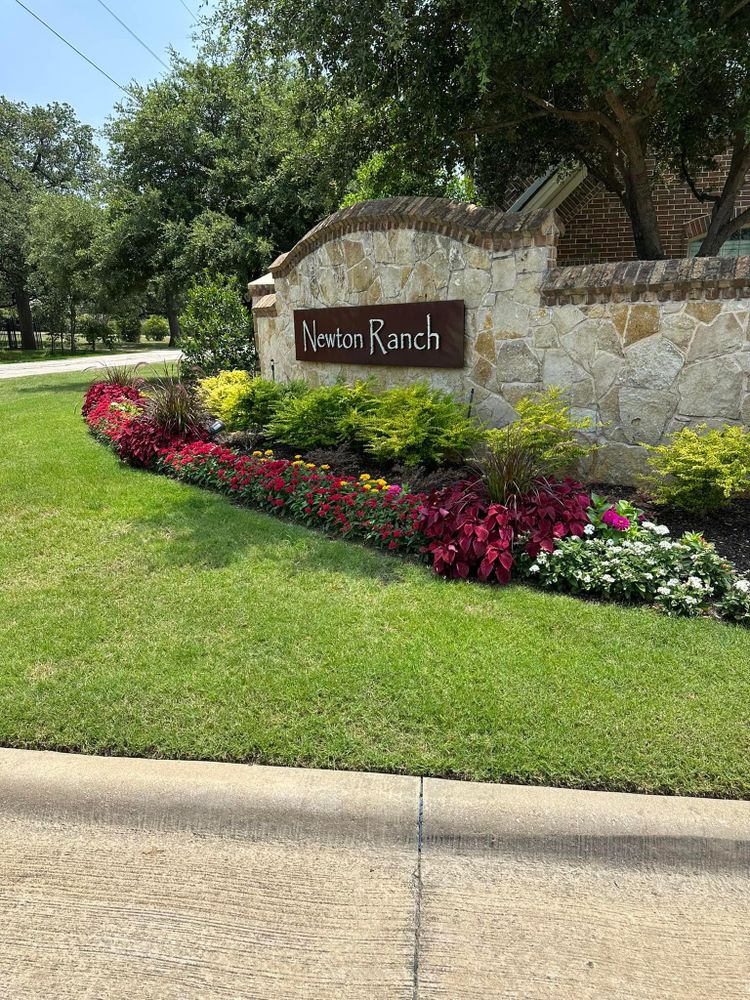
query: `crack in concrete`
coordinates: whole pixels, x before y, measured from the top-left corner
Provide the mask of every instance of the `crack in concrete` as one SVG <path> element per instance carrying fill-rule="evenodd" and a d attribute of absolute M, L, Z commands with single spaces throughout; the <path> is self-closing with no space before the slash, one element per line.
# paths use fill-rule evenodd
<path fill-rule="evenodd" d="M 414 873 L 415 897 L 415 923 L 413 969 L 413 987 L 412 996 L 413 1000 L 418 1000 L 419 994 L 420 935 L 421 929 L 422 879 L 423 816 L 424 798 L 424 778 L 420 777 L 417 825 L 417 865 Z"/>

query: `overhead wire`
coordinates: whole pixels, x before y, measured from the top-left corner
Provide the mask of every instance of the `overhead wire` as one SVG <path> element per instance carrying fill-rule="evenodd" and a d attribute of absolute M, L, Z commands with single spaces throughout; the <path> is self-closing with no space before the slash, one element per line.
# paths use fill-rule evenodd
<path fill-rule="evenodd" d="M 130 91 L 116 80 L 100 66 L 86 55 L 71 42 L 29 7 L 20 0 L 14 1 L 35 19 L 86 62 L 95 69 L 125 94 L 130 95 Z"/>
<path fill-rule="evenodd" d="M 166 69 L 170 69 L 169 65 L 141 38 L 102 0 L 96 0 L 100 5 L 148 52 Z"/>

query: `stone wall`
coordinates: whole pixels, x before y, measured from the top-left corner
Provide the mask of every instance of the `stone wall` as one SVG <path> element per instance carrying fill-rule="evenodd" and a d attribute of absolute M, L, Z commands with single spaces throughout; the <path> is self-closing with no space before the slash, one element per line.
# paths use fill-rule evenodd
<path fill-rule="evenodd" d="M 548 384 L 565 388 L 576 411 L 595 420 L 600 449 L 588 474 L 595 479 L 632 484 L 644 466 L 644 452 L 639 442 L 656 443 L 684 425 L 750 422 L 750 258 L 670 261 L 555 268 L 555 250 L 562 226 L 554 213 L 506 214 L 440 200 L 407 198 L 363 203 L 329 217 L 272 265 L 270 273 L 250 285 L 262 374 L 284 380 L 302 376 L 315 384 L 373 376 L 386 387 L 425 378 L 473 405 L 473 412 L 490 425 L 501 426 L 514 418 L 517 399 Z M 295 361 L 293 309 L 445 299 L 464 299 L 466 308 L 466 365 L 460 370 L 321 364 Z"/>

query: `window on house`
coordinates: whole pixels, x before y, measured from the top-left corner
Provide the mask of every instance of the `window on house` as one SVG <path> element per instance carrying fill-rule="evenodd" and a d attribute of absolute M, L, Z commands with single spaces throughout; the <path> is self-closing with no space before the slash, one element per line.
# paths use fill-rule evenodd
<path fill-rule="evenodd" d="M 750 227 L 742 229 L 735 234 L 731 240 L 727 240 L 719 251 L 719 256 L 730 257 L 745 255 L 750 255 Z M 705 236 L 702 236 L 690 241 L 688 247 L 688 255 L 692 257 L 696 255 Z"/>

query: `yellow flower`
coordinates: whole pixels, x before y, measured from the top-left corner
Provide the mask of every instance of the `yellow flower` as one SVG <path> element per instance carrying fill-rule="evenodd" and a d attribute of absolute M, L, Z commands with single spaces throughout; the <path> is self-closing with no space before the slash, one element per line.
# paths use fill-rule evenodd
<path fill-rule="evenodd" d="M 310 469 L 314 469 L 316 467 L 314 463 L 306 463 L 306 468 Z"/>
<path fill-rule="evenodd" d="M 294 456 L 294 459 L 297 460 L 301 459 L 303 457 L 299 454 L 298 454 Z"/>
<path fill-rule="evenodd" d="M 269 449 L 264 452 L 265 456 L 271 456 L 273 455 L 273 451 Z"/>
<path fill-rule="evenodd" d="M 381 478 L 376 481 L 380 486 L 384 486 L 386 485 L 386 481 L 385 480 Z"/>
<path fill-rule="evenodd" d="M 341 487 L 346 486 L 348 485 L 347 481 L 343 479 L 341 480 L 340 480 L 338 485 Z"/>
<path fill-rule="evenodd" d="M 262 456 L 262 452 L 258 450 L 257 450 L 252 453 L 252 457 L 260 457 Z"/>
<path fill-rule="evenodd" d="M 370 475 L 365 473 L 360 476 L 361 481 L 367 481 L 371 479 Z"/>
<path fill-rule="evenodd" d="M 298 461 L 291 462 L 293 466 L 300 466 L 304 464 L 303 462 L 298 460 Z"/>
<path fill-rule="evenodd" d="M 364 486 L 363 487 L 365 491 L 369 491 L 373 488 L 368 484 L 364 484 Z"/>
<path fill-rule="evenodd" d="M 326 471 L 330 470 L 330 465 L 326 464 L 324 464 L 320 466 L 321 470 L 325 470 Z"/>

